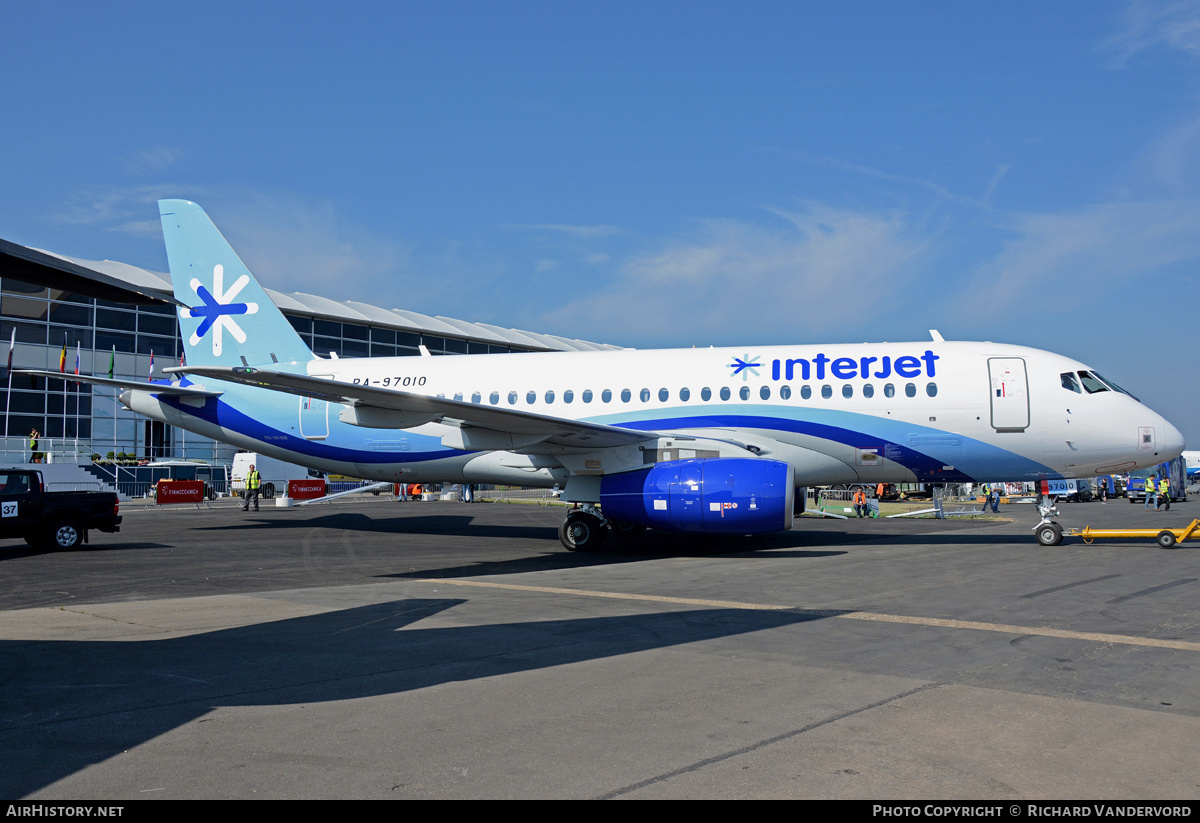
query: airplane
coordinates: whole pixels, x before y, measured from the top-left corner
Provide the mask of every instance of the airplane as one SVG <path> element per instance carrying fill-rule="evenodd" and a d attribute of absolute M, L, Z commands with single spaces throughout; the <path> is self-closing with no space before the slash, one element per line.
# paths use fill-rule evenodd
<path fill-rule="evenodd" d="M 1189 482 L 1195 482 L 1200 480 L 1200 451 L 1185 451 L 1181 453 L 1185 461 L 1185 465 L 1186 477 Z"/>
<path fill-rule="evenodd" d="M 625 537 L 648 528 L 685 533 L 764 534 L 788 530 L 804 505 L 804 487 L 856 483 L 944 483 L 1066 479 L 1126 472 L 1175 458 L 1185 446 L 1180 430 L 1124 390 L 1083 363 L 1047 351 L 998 343 L 946 341 L 935 331 L 930 342 L 360 358 L 313 354 L 198 204 L 183 200 L 161 200 L 160 213 L 175 298 L 186 307 L 177 312 L 187 365 L 163 370 L 170 378 L 150 383 L 68 375 L 67 379 L 121 387 L 120 402 L 139 414 L 238 447 L 331 473 L 402 483 L 450 482 L 560 488 L 562 500 L 576 504 L 558 530 L 566 550 L 596 551 L 610 533 Z M 1062 540 L 1060 526 L 1037 529 L 1038 541 L 1051 546 Z"/>

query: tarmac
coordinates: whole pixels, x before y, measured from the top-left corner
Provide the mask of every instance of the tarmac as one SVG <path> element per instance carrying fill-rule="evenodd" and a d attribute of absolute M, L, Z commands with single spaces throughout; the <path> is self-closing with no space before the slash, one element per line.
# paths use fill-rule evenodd
<path fill-rule="evenodd" d="M 1163 551 L 1150 540 L 1036 545 L 1032 505 L 1001 506 L 1000 519 L 798 520 L 791 532 L 763 538 L 702 538 L 653 533 L 596 554 L 569 554 L 556 540 L 563 509 L 528 505 L 395 502 L 387 497 L 244 513 L 226 500 L 209 508 L 123 506 L 123 529 L 72 553 L 41 552 L 14 541 L 0 545 L 0 796 L 10 799 L 87 800 L 282 798 L 523 798 L 1192 799 L 1200 795 L 1200 541 Z M 1060 506 L 1064 526 L 1184 526 L 1200 514 L 1196 501 L 1160 514 L 1117 500 Z"/>

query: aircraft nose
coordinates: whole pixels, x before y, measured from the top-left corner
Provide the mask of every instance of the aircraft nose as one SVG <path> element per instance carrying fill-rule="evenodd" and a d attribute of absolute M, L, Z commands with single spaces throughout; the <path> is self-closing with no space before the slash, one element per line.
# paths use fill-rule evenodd
<path fill-rule="evenodd" d="M 1164 418 L 1162 422 L 1162 438 L 1160 443 L 1159 456 L 1164 460 L 1171 460 L 1179 456 L 1185 448 L 1185 440 L 1181 431 Z"/>

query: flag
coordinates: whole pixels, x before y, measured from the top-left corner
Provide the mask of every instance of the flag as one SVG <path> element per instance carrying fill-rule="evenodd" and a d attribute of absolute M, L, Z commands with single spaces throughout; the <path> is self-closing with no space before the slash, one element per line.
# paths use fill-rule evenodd
<path fill-rule="evenodd" d="M 114 343 L 110 357 L 110 364 L 108 373 L 109 380 L 114 378 L 115 364 L 115 345 Z"/>
<path fill-rule="evenodd" d="M 65 373 L 66 353 L 66 344 L 64 340 L 64 344 L 60 356 L 60 373 Z"/>
<path fill-rule="evenodd" d="M 8 356 L 8 368 L 11 372 L 13 361 L 13 356 L 15 345 L 15 327 L 12 331 L 12 335 L 10 341 L 10 346 Z"/>
<path fill-rule="evenodd" d="M 154 356 L 152 348 L 150 354 L 150 361 L 148 378 L 148 382 L 152 382 L 153 376 L 153 366 Z"/>
<path fill-rule="evenodd" d="M 75 375 L 79 376 L 80 372 L 80 345 L 77 340 L 77 348 L 75 366 Z"/>

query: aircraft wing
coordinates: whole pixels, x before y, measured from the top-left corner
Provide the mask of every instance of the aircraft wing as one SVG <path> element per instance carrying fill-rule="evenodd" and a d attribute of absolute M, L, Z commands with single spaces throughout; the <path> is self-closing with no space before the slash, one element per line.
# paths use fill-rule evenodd
<path fill-rule="evenodd" d="M 72 374 L 48 370 L 14 369 L 13 374 L 26 374 L 48 378 L 67 380 L 85 384 L 109 386 L 127 390 L 148 392 L 154 394 L 196 398 L 218 397 L 223 392 L 211 391 L 197 387 L 183 386 L 126 379 L 106 378 L 93 376 Z"/>
<path fill-rule="evenodd" d="M 642 442 L 657 437 L 658 433 L 573 420 L 413 393 L 394 389 L 349 383 L 305 375 L 242 367 L 183 367 L 164 368 L 164 373 L 180 372 L 338 403 L 350 407 L 363 425 L 381 428 L 407 428 L 427 422 L 438 422 L 459 426 L 463 431 L 462 449 L 524 449 L 540 443 L 579 448 L 605 448 Z M 372 410 L 383 410 L 384 415 L 372 414 Z"/>

